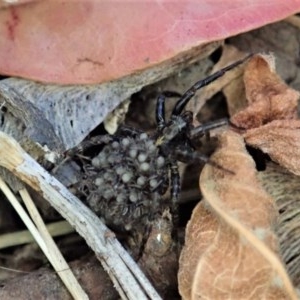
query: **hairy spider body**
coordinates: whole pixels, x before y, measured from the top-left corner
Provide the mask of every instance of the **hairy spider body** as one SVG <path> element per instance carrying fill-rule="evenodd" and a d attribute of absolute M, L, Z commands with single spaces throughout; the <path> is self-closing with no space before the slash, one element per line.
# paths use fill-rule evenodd
<path fill-rule="evenodd" d="M 244 62 L 249 56 L 234 63 L 206 78 L 197 82 L 181 96 L 173 110 L 170 120 L 166 122 L 164 105 L 166 97 L 178 96 L 177 93 L 166 92 L 158 97 L 156 111 L 157 129 L 151 136 L 144 132 L 126 127 L 121 127 L 115 135 L 95 137 L 84 143 L 78 148 L 82 150 L 96 144 L 105 144 L 101 152 L 91 160 L 91 164 L 85 167 L 86 178 L 81 185 L 81 190 L 86 190 L 87 200 L 88 205 L 112 227 L 118 230 L 128 231 L 142 226 L 146 226 L 167 208 L 176 214 L 176 205 L 180 191 L 180 181 L 177 162 L 181 161 L 185 162 L 194 161 L 209 162 L 208 158 L 195 151 L 192 144 L 192 140 L 225 122 L 214 122 L 194 128 L 192 124 L 192 112 L 183 112 L 186 105 L 193 96 L 197 90 L 220 77 L 227 71 Z M 170 185 L 170 198 L 163 197 Z"/>
<path fill-rule="evenodd" d="M 91 163 L 94 174 L 90 173 L 89 177 L 89 181 L 94 183 L 89 188 L 89 194 L 87 200 L 90 207 L 105 220 L 107 224 L 119 230 L 129 230 L 154 218 L 157 211 L 164 206 L 161 197 L 166 191 L 169 185 L 169 180 L 168 167 L 170 163 L 168 156 L 163 155 L 155 144 L 155 139 L 149 136 L 145 133 L 140 132 L 129 136 L 114 136 L 113 141 L 105 146 L 99 154 L 93 158 Z M 169 205 L 166 203 L 165 208 Z"/>

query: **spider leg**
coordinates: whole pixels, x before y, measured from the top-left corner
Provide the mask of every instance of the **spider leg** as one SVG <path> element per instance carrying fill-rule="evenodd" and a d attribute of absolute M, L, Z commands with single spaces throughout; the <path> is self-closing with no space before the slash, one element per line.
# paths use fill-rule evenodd
<path fill-rule="evenodd" d="M 100 136 L 95 136 L 90 139 L 91 140 L 84 141 L 77 146 L 68 150 L 66 153 L 67 155 L 72 157 L 79 153 L 81 153 L 86 150 L 94 146 L 98 145 L 107 144 L 113 141 L 113 137 L 109 135 L 98 135 Z"/>
<path fill-rule="evenodd" d="M 174 152 L 175 155 L 178 160 L 186 163 L 197 162 L 203 163 L 207 163 L 209 162 L 209 158 L 207 156 L 200 153 L 196 151 L 194 151 L 189 147 L 178 147 L 180 148 L 176 148 Z"/>
<path fill-rule="evenodd" d="M 165 100 L 168 96 L 168 98 L 173 97 L 181 97 L 182 95 L 176 92 L 168 91 L 166 91 L 164 92 L 158 96 L 157 100 L 156 109 L 156 121 L 159 129 L 163 128 L 165 124 Z"/>
<path fill-rule="evenodd" d="M 223 118 L 218 120 L 217 120 L 203 124 L 191 129 L 189 134 L 191 139 L 194 139 L 204 135 L 205 134 L 209 133 L 210 130 L 226 125 L 228 125 L 228 120 L 227 118 Z"/>
<path fill-rule="evenodd" d="M 143 131 L 129 126 L 121 126 L 118 130 L 118 134 L 120 135 L 124 135 L 128 136 L 135 137 L 140 134 L 144 132 Z"/>
<path fill-rule="evenodd" d="M 177 156 L 180 161 L 186 162 L 190 162 L 207 163 L 214 167 L 218 169 L 226 172 L 233 175 L 235 174 L 234 172 L 230 170 L 225 168 L 207 157 L 207 156 L 200 153 L 196 151 L 190 151 L 189 147 L 185 149 L 181 148 L 177 148 L 175 151 L 175 155 Z"/>
<path fill-rule="evenodd" d="M 178 218 L 178 207 L 179 195 L 181 190 L 180 179 L 177 162 L 175 161 L 173 161 L 170 166 L 171 180 L 171 194 L 172 208 L 172 212 L 175 222 Z"/>
<path fill-rule="evenodd" d="M 192 87 L 188 89 L 178 101 L 173 110 L 172 115 L 180 115 L 182 112 L 184 108 L 191 98 L 195 95 L 196 91 L 209 84 L 225 74 L 228 71 L 232 69 L 241 64 L 253 55 L 254 54 L 250 54 L 244 58 L 237 61 L 229 65 L 209 76 L 195 83 Z"/>

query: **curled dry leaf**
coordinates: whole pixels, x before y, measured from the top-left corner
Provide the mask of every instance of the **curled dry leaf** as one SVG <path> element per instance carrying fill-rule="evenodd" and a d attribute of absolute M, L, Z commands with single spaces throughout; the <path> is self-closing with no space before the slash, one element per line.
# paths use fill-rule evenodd
<path fill-rule="evenodd" d="M 295 119 L 297 116 L 297 104 L 299 97 L 299 92 L 287 86 L 275 72 L 275 66 L 274 57 L 270 55 L 256 55 L 249 61 L 245 69 L 244 80 L 246 92 L 246 97 L 250 106 L 236 114 L 231 118 L 231 122 L 235 125 L 241 128 L 248 129 L 258 127 L 274 120 L 281 119 Z"/>
<path fill-rule="evenodd" d="M 232 132 L 227 132 L 221 136 L 221 149 L 211 158 L 225 169 L 234 171 L 234 175 L 208 165 L 205 166 L 200 179 L 200 186 L 205 199 L 197 206 L 187 227 L 186 238 L 186 243 L 180 258 L 179 287 L 183 299 L 297 299 L 294 289 L 280 260 L 277 256 L 277 240 L 273 231 L 273 227 L 277 217 L 277 212 L 272 198 L 266 193 L 257 179 L 254 161 L 246 152 L 242 137 Z"/>
<path fill-rule="evenodd" d="M 282 167 L 269 161 L 265 170 L 258 173 L 258 175 L 262 184 L 269 194 L 273 197 L 276 202 L 277 207 L 280 214 L 278 223 L 276 227 L 276 232 L 280 242 L 280 250 L 283 260 L 286 264 L 288 272 L 295 286 L 299 289 L 300 285 L 300 209 L 299 205 L 300 197 L 300 177 L 292 174 Z"/>
<path fill-rule="evenodd" d="M 300 120 L 277 120 L 263 126 L 249 130 L 244 134 L 245 139 L 246 143 L 256 148 L 260 149 L 264 152 L 270 155 L 273 161 L 278 162 L 282 166 L 286 168 L 291 172 L 297 175 L 300 175 Z"/>

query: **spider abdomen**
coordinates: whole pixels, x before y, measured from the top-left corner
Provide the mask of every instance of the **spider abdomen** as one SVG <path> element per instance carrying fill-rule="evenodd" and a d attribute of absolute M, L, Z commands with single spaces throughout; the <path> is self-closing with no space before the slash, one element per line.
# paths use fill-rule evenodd
<path fill-rule="evenodd" d="M 121 137 L 117 138 L 111 143 L 106 145 L 98 155 L 92 159 L 93 175 L 90 179 L 92 183 L 89 189 L 87 200 L 88 204 L 98 215 L 102 217 L 108 225 L 118 228 L 120 230 L 129 230 L 137 224 L 144 224 L 149 221 L 168 204 L 164 203 L 161 196 L 165 193 L 169 184 L 168 173 L 168 159 L 160 154 L 159 148 L 155 145 L 155 141 L 144 132 L 134 137 Z"/>

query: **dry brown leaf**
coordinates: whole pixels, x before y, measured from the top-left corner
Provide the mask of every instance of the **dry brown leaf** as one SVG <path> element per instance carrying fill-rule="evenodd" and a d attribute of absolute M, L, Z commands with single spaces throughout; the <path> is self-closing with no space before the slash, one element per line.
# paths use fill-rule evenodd
<path fill-rule="evenodd" d="M 297 175 L 300 175 L 300 120 L 277 120 L 263 126 L 249 130 L 248 129 L 244 135 L 247 144 L 259 149 L 268 154 L 269 154 L 272 160 L 279 163 L 282 166 L 286 168 L 291 172 Z"/>
<path fill-rule="evenodd" d="M 258 173 L 258 175 L 262 184 L 269 194 L 273 197 L 276 202 L 277 207 L 280 214 L 278 223 L 276 227 L 276 232 L 280 242 L 280 250 L 283 260 L 286 264 L 288 272 L 295 286 L 298 288 L 300 287 L 300 208 L 299 204 L 300 198 L 300 177 L 292 174 L 282 167 L 269 161 L 265 170 Z"/>
<path fill-rule="evenodd" d="M 277 256 L 277 241 L 273 231 L 273 226 L 276 220 L 277 212 L 272 199 L 262 188 L 256 176 L 255 164 L 246 151 L 242 137 L 232 132 L 225 132 L 221 138 L 221 149 L 211 158 L 226 169 L 234 171 L 234 175 L 220 170 L 209 165 L 205 166 L 200 179 L 200 184 L 205 200 L 197 206 L 187 227 L 186 236 L 186 243 L 180 258 L 179 287 L 183 299 L 297 299 L 294 289 L 280 260 Z"/>
<path fill-rule="evenodd" d="M 240 128 L 248 129 L 257 127 L 278 119 L 295 119 L 297 116 L 297 104 L 299 97 L 299 92 L 287 86 L 275 72 L 275 66 L 274 57 L 270 55 L 257 55 L 250 59 L 245 69 L 244 78 L 246 92 L 246 96 L 249 106 L 232 117 L 231 122 Z"/>

